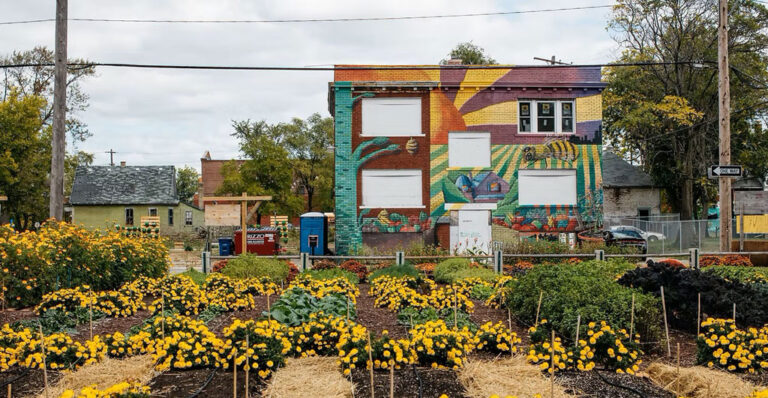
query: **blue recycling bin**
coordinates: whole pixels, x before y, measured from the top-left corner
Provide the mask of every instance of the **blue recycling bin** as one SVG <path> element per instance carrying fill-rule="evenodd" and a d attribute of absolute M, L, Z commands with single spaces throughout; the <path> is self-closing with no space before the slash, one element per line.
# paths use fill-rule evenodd
<path fill-rule="evenodd" d="M 326 216 L 322 213 L 318 212 L 309 212 L 300 216 L 300 251 L 312 255 L 324 255 L 328 252 L 327 245 L 328 241 L 327 237 L 328 229 L 328 224 Z"/>
<path fill-rule="evenodd" d="M 219 245 L 219 256 L 230 256 L 234 255 L 234 242 L 233 238 L 229 237 L 228 237 L 218 239 Z"/>

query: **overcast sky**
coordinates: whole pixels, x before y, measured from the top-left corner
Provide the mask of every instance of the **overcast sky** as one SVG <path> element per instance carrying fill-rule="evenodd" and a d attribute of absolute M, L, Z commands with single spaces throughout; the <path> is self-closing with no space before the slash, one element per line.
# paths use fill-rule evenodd
<path fill-rule="evenodd" d="M 333 64 L 434 64 L 444 57 L 457 43 L 470 40 L 486 49 L 487 53 L 501 63 L 534 64 L 533 57 L 556 57 L 576 64 L 605 62 L 615 59 L 617 48 L 605 26 L 610 10 L 600 9 L 502 16 L 399 21 L 324 23 L 234 24 L 137 24 L 70 21 L 68 55 L 101 62 L 266 66 L 329 66 Z M 332 72 L 190 71 L 111 68 L 103 67 L 81 85 L 90 98 L 90 107 L 79 115 L 94 135 L 78 148 L 95 153 L 95 165 L 109 164 L 108 149 L 117 150 L 116 161 L 124 160 L 133 165 L 189 165 L 199 169 L 201 155 L 207 150 L 218 159 L 239 157 L 237 142 L 230 136 L 232 120 L 252 119 L 279 122 L 316 113 L 327 116 L 327 82 L 332 80 Z M 216 0 L 129 0 L 69 0 L 69 18 L 238 19 L 327 18 L 426 15 L 510 11 L 612 4 L 610 0 L 568 0 L 468 1 L 408 0 L 371 1 L 263 0 L 254 1 Z M 54 22 L 18 25 L 0 25 L 1 52 L 26 51 L 39 44 L 54 48 Z M 55 0 L 3 0 L 1 21 L 55 18 Z"/>

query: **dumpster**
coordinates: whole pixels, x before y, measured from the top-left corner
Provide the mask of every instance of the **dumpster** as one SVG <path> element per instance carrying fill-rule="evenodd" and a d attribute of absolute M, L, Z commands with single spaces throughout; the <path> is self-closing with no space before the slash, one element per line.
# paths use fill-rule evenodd
<path fill-rule="evenodd" d="M 262 255 L 277 255 L 280 248 L 279 242 L 280 234 L 278 228 L 268 227 L 262 228 L 247 228 L 247 233 L 246 237 L 247 243 L 247 252 Z M 242 246 L 242 230 L 236 229 L 234 239 L 234 248 L 235 254 L 239 254 L 243 253 Z"/>
<path fill-rule="evenodd" d="M 232 237 L 224 237 L 218 239 L 219 247 L 219 256 L 230 256 L 234 255 L 234 241 Z"/>
<path fill-rule="evenodd" d="M 312 255 L 324 255 L 328 253 L 327 244 L 327 235 L 328 227 L 327 218 L 323 213 L 317 212 L 311 212 L 300 215 L 300 251 Z"/>

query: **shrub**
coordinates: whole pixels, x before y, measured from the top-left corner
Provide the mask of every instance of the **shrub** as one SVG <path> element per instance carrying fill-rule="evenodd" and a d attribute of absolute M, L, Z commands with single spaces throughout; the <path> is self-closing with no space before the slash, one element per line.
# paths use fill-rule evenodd
<path fill-rule="evenodd" d="M 322 259 L 324 260 L 314 261 L 311 266 L 311 269 L 316 270 L 331 269 L 338 268 L 338 265 L 334 262 L 330 260 Z"/>
<path fill-rule="evenodd" d="M 287 262 L 287 264 L 289 268 L 289 273 L 287 277 L 286 282 L 290 283 L 291 282 L 297 277 L 300 271 L 299 270 L 297 266 L 292 262 Z"/>
<path fill-rule="evenodd" d="M 758 326 L 768 322 L 768 293 L 737 281 L 727 281 L 715 275 L 698 270 L 674 268 L 657 263 L 647 268 L 636 269 L 625 274 L 619 281 L 622 285 L 639 288 L 656 296 L 660 296 L 660 287 L 664 286 L 667 311 L 670 325 L 682 330 L 691 331 L 696 330 L 697 308 L 697 294 L 701 294 L 701 311 L 709 316 L 721 318 L 731 318 L 733 314 L 733 303 L 737 303 L 737 324 L 748 326 Z"/>
<path fill-rule="evenodd" d="M 290 342 L 284 338 L 283 327 L 275 321 L 256 321 L 252 320 L 242 321 L 235 319 L 232 324 L 224 329 L 223 336 L 224 344 L 220 349 L 221 357 L 217 362 L 216 366 L 228 369 L 234 361 L 241 369 L 246 363 L 246 356 L 249 360 L 248 366 L 256 371 L 261 379 L 268 377 L 277 367 L 284 366 L 284 356 L 291 348 Z"/>
<path fill-rule="evenodd" d="M 540 312 L 540 319 L 548 319 L 552 327 L 560 334 L 569 339 L 575 338 L 577 316 L 581 315 L 581 323 L 605 321 L 616 327 L 629 329 L 630 325 L 632 293 L 636 293 L 635 320 L 635 330 L 648 340 L 654 340 L 660 333 L 661 311 L 660 301 L 651 295 L 621 286 L 614 281 L 617 277 L 635 266 L 625 261 L 588 261 L 574 265 L 538 266 L 516 280 L 508 282 L 509 296 L 506 305 L 521 320 L 530 324 L 534 324 L 540 293 L 544 292 Z"/>
<path fill-rule="evenodd" d="M 434 368 L 452 368 L 456 369 L 463 366 L 466 355 L 473 350 L 479 341 L 478 337 L 467 328 L 456 330 L 450 328 L 441 320 L 429 321 L 423 324 L 417 325 L 410 331 L 411 337 L 411 347 L 416 351 L 418 363 L 423 366 L 430 366 Z"/>
<path fill-rule="evenodd" d="M 220 272 L 227 264 L 228 260 L 224 259 L 226 260 L 222 260 L 216 261 L 213 263 L 212 272 Z"/>
<path fill-rule="evenodd" d="M 285 262 L 272 258 L 267 258 L 261 257 L 251 254 L 243 254 L 234 259 L 229 260 L 226 266 L 222 269 L 222 273 L 232 278 L 241 279 L 249 278 L 253 277 L 258 278 L 266 277 L 275 282 L 285 281 L 289 273 L 289 267 Z"/>
<path fill-rule="evenodd" d="M 703 269 L 704 273 L 716 275 L 726 280 L 741 282 L 747 284 L 759 284 L 760 288 L 764 289 L 768 288 L 768 267 L 748 267 L 726 266 L 711 266 Z"/>
<path fill-rule="evenodd" d="M 470 269 L 470 262 L 468 259 L 456 258 L 448 259 L 441 262 L 436 265 L 434 271 L 434 278 L 437 283 L 449 283 L 453 282 L 454 278 L 452 274 L 462 270 L 466 270 Z"/>
<path fill-rule="evenodd" d="M 338 277 L 331 279 L 313 279 L 310 275 L 305 273 L 300 275 L 297 279 L 290 284 L 288 288 L 300 288 L 307 291 L 314 297 L 321 298 L 328 295 L 337 294 L 348 298 L 351 303 L 356 303 L 356 298 L 359 294 L 359 289 L 355 284 L 345 278 Z"/>
<path fill-rule="evenodd" d="M 124 283 L 142 276 L 159 277 L 167 271 L 169 263 L 166 249 L 161 240 L 154 238 L 132 237 L 114 231 L 102 232 L 89 230 L 72 224 L 51 221 L 43 224 L 37 232 L 16 232 L 8 226 L 0 226 L 0 257 L 2 264 L 1 282 L 6 290 L 7 305 L 11 307 L 24 307 L 37 304 L 45 293 L 64 287 L 68 288 L 88 284 L 95 291 L 116 290 Z"/>
<path fill-rule="evenodd" d="M 484 301 L 491 297 L 494 292 L 494 286 L 484 285 L 479 284 L 473 286 L 470 293 L 470 297 L 473 299 Z"/>
<path fill-rule="evenodd" d="M 339 278 L 344 278 L 355 284 L 359 283 L 358 275 L 352 272 L 339 268 L 333 268 L 329 269 L 315 270 L 310 270 L 306 272 L 309 276 L 316 280 L 325 280 Z"/>
<path fill-rule="evenodd" d="M 340 265 L 339 268 L 356 274 L 359 281 L 364 281 L 368 273 L 367 266 L 357 261 L 353 260 L 347 260 Z"/>
<path fill-rule="evenodd" d="M 459 329 L 466 328 L 472 331 L 477 330 L 477 326 L 470 318 L 469 314 L 461 310 L 454 315 L 453 308 L 444 308 L 437 310 L 432 307 L 417 308 L 413 307 L 406 307 L 397 314 L 398 323 L 411 327 L 431 321 L 443 320 L 448 325 L 454 326 L 454 321 Z"/>
<path fill-rule="evenodd" d="M 481 268 L 477 268 L 461 269 L 451 274 L 445 275 L 448 279 L 445 283 L 454 283 L 464 279 L 470 279 L 470 278 L 483 280 L 484 281 L 495 281 L 498 276 L 494 271 L 488 268 L 483 267 Z"/>
<path fill-rule="evenodd" d="M 744 266 L 749 267 L 753 266 L 753 265 L 749 257 L 741 255 L 734 255 L 718 256 L 711 255 L 707 256 L 701 256 L 700 260 L 700 264 L 701 268 L 706 267 L 719 265 L 728 266 Z"/>
<path fill-rule="evenodd" d="M 403 277 L 411 277 L 415 279 L 419 279 L 421 275 L 419 271 L 411 265 L 407 264 L 402 265 L 393 265 L 373 271 L 368 277 L 368 280 L 372 282 L 373 280 L 382 276 L 386 276 L 398 278 Z"/>
<path fill-rule="evenodd" d="M 422 272 L 427 273 L 431 273 L 435 270 L 436 263 L 421 263 L 415 265 L 415 268 Z"/>
<path fill-rule="evenodd" d="M 205 282 L 207 276 L 206 274 L 201 272 L 194 269 L 189 269 L 189 270 L 181 274 L 188 277 L 194 282 L 198 285 L 203 285 Z"/>
<path fill-rule="evenodd" d="M 734 372 L 760 372 L 768 368 L 768 361 L 763 360 L 768 347 L 766 337 L 768 337 L 768 328 L 764 326 L 760 329 L 750 328 L 746 330 L 738 329 L 731 319 L 715 319 L 709 318 L 702 323 L 702 332 L 697 338 L 697 363 L 711 368 L 715 367 Z"/>

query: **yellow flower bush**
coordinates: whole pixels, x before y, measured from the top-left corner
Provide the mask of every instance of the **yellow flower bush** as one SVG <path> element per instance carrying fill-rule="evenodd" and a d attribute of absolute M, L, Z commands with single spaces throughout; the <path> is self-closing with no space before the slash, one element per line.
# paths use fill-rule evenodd
<path fill-rule="evenodd" d="M 457 369 L 463 365 L 467 354 L 475 348 L 479 342 L 478 337 L 466 327 L 459 330 L 450 329 L 443 320 L 438 320 L 416 325 L 410 332 L 411 338 L 411 348 L 415 351 L 418 363 L 435 368 L 452 368 Z"/>
<path fill-rule="evenodd" d="M 763 389 L 761 390 L 756 390 L 749 396 L 744 398 L 768 398 L 768 389 Z"/>
<path fill-rule="evenodd" d="M 206 295 L 189 277 L 181 275 L 175 275 L 162 278 L 158 283 L 155 289 L 155 299 L 148 308 L 150 312 L 155 313 L 160 312 L 163 308 L 167 311 L 174 311 L 187 316 L 198 314 L 202 308 L 208 304 Z"/>
<path fill-rule="evenodd" d="M 157 277 L 167 271 L 169 262 L 167 250 L 160 240 L 128 237 L 113 231 L 92 231 L 72 224 L 48 221 L 37 231 L 16 232 L 8 226 L 0 226 L 0 283 L 7 289 L 6 296 L 10 307 L 23 307 L 37 304 L 46 292 L 57 286 L 63 285 L 67 287 L 88 284 L 96 291 L 118 289 L 122 283 L 142 275 Z"/>
<path fill-rule="evenodd" d="M 345 278 L 321 279 L 315 279 L 308 275 L 304 274 L 300 274 L 297 278 L 293 280 L 286 290 L 294 288 L 300 288 L 308 292 L 314 297 L 321 298 L 331 294 L 339 294 L 348 298 L 352 304 L 356 304 L 356 298 L 359 294 L 359 290 L 357 286 Z"/>
<path fill-rule="evenodd" d="M 74 342 L 70 336 L 64 333 L 55 333 L 44 337 L 45 349 L 45 364 L 48 369 L 58 369 L 77 368 L 81 366 L 98 362 L 106 356 L 107 346 L 98 336 L 94 336 L 93 340 L 89 340 L 84 343 Z M 43 368 L 43 349 L 39 336 L 20 341 L 16 353 L 18 362 L 20 366 L 31 368 Z"/>
<path fill-rule="evenodd" d="M 343 334 L 337 345 L 340 358 L 338 362 L 342 367 L 344 375 L 349 375 L 352 369 L 362 365 L 369 369 L 372 365 L 375 369 L 387 369 L 393 365 L 398 370 L 404 366 L 417 362 L 416 352 L 411 348 L 411 342 L 407 339 L 393 339 L 389 337 L 386 329 L 381 337 L 371 336 L 371 357 L 374 363 L 369 362 L 368 349 L 368 337 L 366 329 L 361 325 L 355 324 L 347 333 Z"/>
<path fill-rule="evenodd" d="M 142 328 L 142 332 L 128 338 L 135 353 L 151 353 L 154 360 L 157 364 L 156 369 L 160 371 L 171 369 L 183 369 L 213 366 L 221 360 L 220 350 L 223 346 L 223 342 L 210 332 L 203 322 L 181 315 L 165 317 L 159 316 L 151 323 Z"/>
<path fill-rule="evenodd" d="M 111 386 L 103 390 L 97 389 L 95 385 L 84 387 L 76 394 L 74 390 L 69 389 L 64 391 L 58 398 L 146 398 L 150 398 L 150 388 L 139 383 L 125 381 Z"/>
<path fill-rule="evenodd" d="M 768 368 L 768 325 L 761 328 L 749 328 L 745 330 L 737 328 L 731 319 L 717 319 L 709 318 L 701 324 L 702 332 L 697 339 L 697 361 L 701 364 L 706 364 L 709 368 L 717 367 L 733 372 L 743 372 L 756 373 Z"/>
<path fill-rule="evenodd" d="M 488 322 L 479 327 L 476 333 L 478 341 L 476 349 L 497 353 L 508 352 L 517 353 L 517 344 L 521 343 L 521 339 L 513 332 L 506 328 L 502 322 L 498 322 L 495 324 Z"/>
<path fill-rule="evenodd" d="M 140 303 L 132 297 L 124 294 L 123 290 L 117 291 L 108 291 L 94 292 L 86 285 L 71 289 L 61 289 L 44 295 L 40 304 L 36 307 L 35 311 L 40 315 L 49 310 L 58 310 L 70 314 L 78 308 L 84 309 L 88 309 L 90 304 L 93 311 L 111 317 L 125 317 L 133 315 L 138 309 Z"/>
<path fill-rule="evenodd" d="M 423 280 L 425 290 L 429 290 L 429 294 L 422 294 L 417 291 L 417 280 L 411 277 L 399 277 L 381 276 L 371 282 L 369 294 L 375 297 L 374 304 L 380 307 L 384 307 L 397 312 L 407 307 L 421 308 L 432 307 L 438 310 L 445 308 L 452 308 L 456 306 L 460 310 L 469 313 L 474 311 L 474 304 L 470 299 L 471 286 L 464 284 L 448 285 L 438 288 L 434 282 L 428 279 Z"/>
<path fill-rule="evenodd" d="M 22 342 L 29 342 L 32 338 L 32 331 L 27 328 L 12 328 L 6 323 L 0 330 L 0 371 L 5 371 L 18 363 L 18 352 Z"/>
<path fill-rule="evenodd" d="M 221 355 L 216 365 L 217 366 L 228 370 L 234 361 L 239 368 L 253 370 L 262 378 L 266 378 L 279 367 L 284 365 L 284 355 L 289 352 L 292 346 L 291 342 L 286 338 L 284 328 L 277 321 L 257 321 L 249 320 L 244 322 L 236 318 L 233 323 L 224 330 L 223 339 L 224 341 L 220 348 Z"/>
<path fill-rule="evenodd" d="M 510 293 L 510 288 L 506 286 L 511 282 L 515 280 L 513 277 L 505 275 L 498 278 L 493 285 L 493 292 L 489 298 L 485 300 L 484 304 L 487 306 L 498 309 L 503 307 L 505 305 Z"/>

